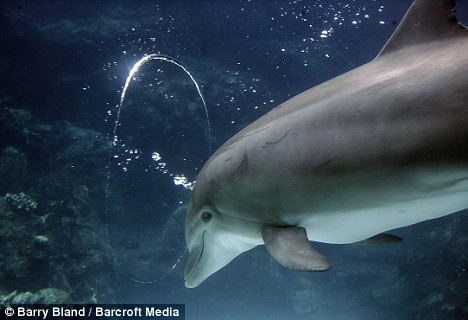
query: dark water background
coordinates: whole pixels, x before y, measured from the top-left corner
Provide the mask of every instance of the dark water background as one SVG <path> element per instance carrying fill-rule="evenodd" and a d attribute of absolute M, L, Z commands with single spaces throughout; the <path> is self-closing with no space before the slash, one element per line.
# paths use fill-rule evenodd
<path fill-rule="evenodd" d="M 400 244 L 382 247 L 315 245 L 333 262 L 333 269 L 327 273 L 306 274 L 289 271 L 276 264 L 262 246 L 243 254 L 196 289 L 185 289 L 183 282 L 183 268 L 186 259 L 183 224 L 189 190 L 174 184 L 174 177 L 184 175 L 192 182 L 212 151 L 243 127 L 294 95 L 373 59 L 401 20 L 412 1 L 3 1 L 0 6 L 0 206 L 3 224 L 1 231 L 0 297 L 5 302 L 17 301 L 63 302 L 186 303 L 187 319 L 462 319 L 468 317 L 467 244 L 467 211 L 394 231 L 405 240 Z M 116 144 L 112 146 L 115 122 L 122 89 L 131 67 L 146 54 L 161 53 L 173 57 L 188 67 L 201 87 L 209 113 L 209 124 L 194 85 L 180 68 L 167 62 L 151 61 L 143 66 L 130 84 L 120 115 Z M 468 1 L 460 1 L 459 13 L 462 21 L 468 22 Z M 163 158 L 157 162 L 151 157 L 155 151 Z"/>

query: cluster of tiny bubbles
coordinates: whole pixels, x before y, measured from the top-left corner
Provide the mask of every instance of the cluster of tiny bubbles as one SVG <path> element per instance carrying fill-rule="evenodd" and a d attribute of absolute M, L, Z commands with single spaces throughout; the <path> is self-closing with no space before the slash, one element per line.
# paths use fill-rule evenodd
<path fill-rule="evenodd" d="M 109 139 L 113 148 L 108 165 L 106 192 L 106 226 L 108 242 L 121 269 L 130 279 L 139 283 L 152 283 L 157 282 L 168 276 L 178 265 L 186 251 L 183 233 L 186 204 L 196 176 L 211 152 L 210 137 L 211 131 L 207 107 L 199 85 L 195 78 L 183 64 L 171 57 L 159 54 L 146 55 L 135 63 L 129 73 L 122 90 L 119 105 L 107 112 L 108 117 L 114 117 L 113 126 Z"/>
<path fill-rule="evenodd" d="M 268 43 L 262 46 L 260 42 L 257 35 L 249 33 L 245 35 L 245 42 L 253 42 L 249 55 L 260 55 L 262 62 L 270 65 L 258 73 L 254 64 L 250 64 L 248 59 L 236 61 L 230 70 L 226 70 L 226 77 L 231 88 L 236 86 L 236 90 L 232 92 L 226 91 L 222 98 L 217 100 L 218 106 L 223 103 L 231 107 L 233 111 L 244 113 L 252 111 L 267 112 L 277 106 L 279 102 L 284 101 L 299 92 L 294 90 L 295 85 L 293 81 L 298 78 L 294 72 L 301 73 L 307 72 L 319 74 L 325 74 L 328 68 L 334 68 L 335 60 L 346 69 L 350 69 L 353 62 L 347 57 L 345 52 L 353 45 L 353 38 L 348 37 L 344 34 L 363 27 L 375 29 L 375 26 L 387 25 L 390 23 L 382 18 L 385 6 L 375 1 L 358 1 L 354 0 L 337 2 L 321 1 L 303 1 L 297 0 L 272 3 L 268 5 L 274 10 L 260 11 L 257 0 L 240 1 L 238 12 L 230 13 L 227 18 L 241 17 L 245 16 L 247 20 L 253 11 L 259 14 L 270 14 L 265 16 L 266 24 L 258 26 Z M 264 81 L 263 76 L 283 82 L 284 92 L 269 92 L 264 89 L 268 84 Z M 234 125 L 241 122 L 245 123 L 240 115 L 232 114 L 230 124 Z M 319 82 L 326 80 L 326 76 L 317 80 Z M 251 59 L 256 65 L 259 58 Z M 247 105 L 242 102 L 251 101 Z M 291 88 L 287 85 L 291 81 Z"/>
<path fill-rule="evenodd" d="M 333 51 L 327 49 L 334 34 L 338 34 L 345 28 L 359 28 L 362 24 L 369 23 L 375 24 L 376 20 L 380 26 L 389 23 L 381 18 L 385 6 L 377 4 L 376 1 L 355 1 L 357 0 L 339 2 L 317 1 L 312 2 L 296 0 L 297 1 L 282 2 L 278 3 L 277 11 L 270 17 L 271 23 L 270 31 L 274 31 L 291 30 L 291 26 L 297 26 L 297 31 L 292 31 L 292 36 L 296 35 L 302 37 L 302 41 L 297 41 L 294 36 L 291 43 L 282 43 L 285 45 L 278 48 L 279 52 L 269 52 L 268 54 L 276 57 L 282 53 L 288 54 L 299 52 L 305 54 L 312 52 L 316 50 L 320 50 L 324 58 L 331 58 Z M 310 64 L 307 59 L 304 62 L 304 67 Z"/>
<path fill-rule="evenodd" d="M 378 19 L 378 24 L 382 25 L 387 23 L 384 20 L 379 18 L 384 10 L 384 5 L 376 5 L 375 1 L 354 1 L 340 2 L 316 1 L 312 2 L 292 1 L 289 7 L 281 7 L 279 17 L 272 17 L 271 20 L 276 21 L 281 29 L 283 23 L 287 25 L 286 19 L 293 19 L 298 21 L 311 31 L 305 35 L 308 35 L 302 38 L 301 42 L 291 48 L 302 53 L 308 53 L 314 50 L 322 50 L 324 58 L 329 58 L 333 55 L 333 50 L 329 50 L 330 40 L 335 34 L 340 34 L 340 31 L 352 27 L 356 29 L 365 23 L 375 23 L 375 19 Z M 308 61 L 304 59 L 304 66 L 308 66 Z M 288 51 L 285 47 L 280 49 L 283 52 Z"/>

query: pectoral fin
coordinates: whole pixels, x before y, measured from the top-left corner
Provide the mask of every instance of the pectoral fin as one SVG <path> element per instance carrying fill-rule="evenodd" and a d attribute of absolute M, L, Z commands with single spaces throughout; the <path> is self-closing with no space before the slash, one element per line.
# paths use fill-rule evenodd
<path fill-rule="evenodd" d="M 327 258 L 312 247 L 307 238 L 306 230 L 301 227 L 282 227 L 264 226 L 261 231 L 261 234 L 266 246 L 267 250 L 277 262 L 287 268 L 299 271 L 325 271 L 330 269 L 331 265 Z"/>
<path fill-rule="evenodd" d="M 395 235 L 386 233 L 381 233 L 367 239 L 357 242 L 353 243 L 359 245 L 377 245 L 395 243 L 401 242 L 403 239 Z"/>

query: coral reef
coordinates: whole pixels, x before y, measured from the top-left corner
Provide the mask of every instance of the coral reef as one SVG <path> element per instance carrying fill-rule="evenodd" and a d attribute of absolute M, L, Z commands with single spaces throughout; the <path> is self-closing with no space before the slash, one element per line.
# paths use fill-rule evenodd
<path fill-rule="evenodd" d="M 5 200 L 14 210 L 23 211 L 21 210 L 30 211 L 37 209 L 38 204 L 37 203 L 32 197 L 28 195 L 23 192 L 21 192 L 17 194 L 7 193 L 4 197 Z"/>
<path fill-rule="evenodd" d="M 14 147 L 10 146 L 3 149 L 0 153 L 0 177 L 2 178 L 2 182 L 0 185 L 0 194 L 4 194 L 8 191 L 14 193 L 19 192 L 28 183 L 27 170 L 27 158 L 25 153 L 20 151 Z"/>
<path fill-rule="evenodd" d="M 0 127 L 5 138 L 0 145 L 0 217 L 2 224 L 0 231 L 1 248 L 0 255 L 0 297 L 4 303 L 51 303 L 114 302 L 119 288 L 111 251 L 107 244 L 105 227 L 99 217 L 102 207 L 103 191 L 105 180 L 105 166 L 108 149 L 108 144 L 102 135 L 94 131 L 77 127 L 67 122 L 42 123 L 25 109 L 4 108 L 0 112 Z"/>
<path fill-rule="evenodd" d="M 34 293 L 28 291 L 19 293 L 15 291 L 9 294 L 4 296 L 0 294 L 0 304 L 4 305 L 13 304 L 63 304 L 72 303 L 69 295 L 67 292 L 53 288 L 46 288 L 38 291 Z"/>

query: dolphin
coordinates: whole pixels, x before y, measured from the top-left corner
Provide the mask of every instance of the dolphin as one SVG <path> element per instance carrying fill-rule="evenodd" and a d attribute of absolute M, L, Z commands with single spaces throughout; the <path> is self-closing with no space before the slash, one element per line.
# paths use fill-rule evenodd
<path fill-rule="evenodd" d="M 197 286 L 240 254 L 262 244 L 276 261 L 287 268 L 302 271 L 326 271 L 331 265 L 327 257 L 316 250 L 309 241 L 337 244 L 372 242 L 381 243 L 399 241 L 398 237 L 384 233 L 389 230 L 444 216 L 468 208 L 468 30 L 455 18 L 455 0 L 415 0 L 396 30 L 375 59 L 368 63 L 301 93 L 280 105 L 233 136 L 212 155 L 200 172 L 191 194 L 185 226 L 186 241 L 190 255 L 185 270 L 185 286 L 191 288 Z"/>

